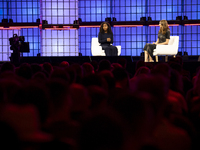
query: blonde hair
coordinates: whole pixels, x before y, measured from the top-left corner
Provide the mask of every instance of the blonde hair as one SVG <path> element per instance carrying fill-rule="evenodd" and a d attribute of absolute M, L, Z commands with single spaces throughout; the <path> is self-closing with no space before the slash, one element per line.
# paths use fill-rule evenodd
<path fill-rule="evenodd" d="M 164 34 L 162 35 L 166 34 L 167 31 L 171 31 L 170 30 L 168 26 L 168 22 L 165 20 L 161 20 L 160 22 L 161 26 L 159 32 L 160 33 Z"/>

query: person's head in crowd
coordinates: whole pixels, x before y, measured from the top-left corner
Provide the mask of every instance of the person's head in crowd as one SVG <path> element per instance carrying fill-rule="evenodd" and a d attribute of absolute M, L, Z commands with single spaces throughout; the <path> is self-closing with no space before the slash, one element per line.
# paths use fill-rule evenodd
<path fill-rule="evenodd" d="M 137 77 L 135 76 L 146 75 L 150 74 L 150 69 L 148 67 L 143 66 L 139 68 L 138 68 L 134 76 Z"/>
<path fill-rule="evenodd" d="M 47 87 L 43 84 L 37 83 L 33 81 L 29 81 L 28 83 L 23 84 L 21 88 L 20 87 L 14 98 L 12 102 L 16 104 L 23 105 L 29 104 L 33 104 L 38 110 L 40 118 L 40 120 L 43 124 L 46 120 L 48 115 L 48 101 L 47 90 L 46 92 Z"/>
<path fill-rule="evenodd" d="M 98 86 L 92 85 L 93 86 L 89 86 L 88 89 L 87 87 L 88 91 L 91 101 L 91 103 L 89 108 L 91 109 L 89 110 L 97 111 L 106 107 L 107 105 L 108 93 L 102 88 Z"/>
<path fill-rule="evenodd" d="M 151 71 L 154 67 L 154 64 L 152 63 L 146 63 L 145 66 L 149 68 Z"/>
<path fill-rule="evenodd" d="M 182 66 L 183 64 L 183 60 L 181 56 L 176 56 L 174 59 L 174 57 L 169 60 L 169 63 L 177 63 Z"/>
<path fill-rule="evenodd" d="M 32 75 L 32 70 L 30 64 L 26 63 L 23 63 L 23 65 L 22 63 L 16 73 L 17 75 L 26 79 L 31 79 Z"/>
<path fill-rule="evenodd" d="M 149 94 L 147 92 L 143 92 L 137 91 L 139 92 L 134 93 L 130 91 L 127 91 L 125 92 L 116 98 L 116 100 L 112 103 L 112 107 L 125 119 L 130 126 L 131 130 L 130 131 L 133 136 L 137 138 L 138 142 L 139 142 L 143 143 L 146 139 L 151 137 L 152 135 L 152 133 L 155 128 L 156 119 L 156 115 L 154 111 L 153 101 L 153 97 Z"/>
<path fill-rule="evenodd" d="M 122 68 L 122 66 L 118 63 L 112 63 L 111 66 L 112 70 L 114 70 L 116 68 Z"/>
<path fill-rule="evenodd" d="M 159 63 L 161 64 L 157 64 L 153 69 L 151 72 L 152 74 L 157 75 L 162 75 L 167 78 L 169 79 L 170 78 L 171 70 L 170 66 L 168 64 L 164 63 Z"/>
<path fill-rule="evenodd" d="M 76 83 L 80 83 L 83 76 L 83 70 L 80 64 L 76 63 L 72 64 L 71 67 L 75 70 L 76 76 Z"/>
<path fill-rule="evenodd" d="M 37 82 L 45 82 L 47 79 L 47 77 L 45 73 L 41 71 L 39 72 L 38 72 L 34 74 L 33 73 L 32 80 L 33 80 Z"/>
<path fill-rule="evenodd" d="M 111 111 L 105 112 L 101 112 L 93 115 L 89 117 L 82 123 L 79 134 L 77 144 L 78 142 L 78 149 L 83 150 L 123 150 L 121 149 L 126 150 L 128 149 L 124 147 L 129 147 L 131 150 L 131 147 L 126 143 L 129 141 L 128 138 L 127 130 L 128 130 L 125 124 L 121 119 L 120 115 L 116 115 L 115 112 L 110 110 Z"/>
<path fill-rule="evenodd" d="M 54 79 L 52 78 L 58 79 L 62 79 L 68 82 L 70 82 L 70 78 L 69 74 L 63 69 L 61 68 L 57 68 L 53 70 L 55 71 L 52 72 L 50 79 L 51 78 Z"/>
<path fill-rule="evenodd" d="M 109 91 L 115 88 L 115 80 L 113 75 L 111 71 L 107 70 L 105 70 L 100 72 L 99 71 L 99 76 L 105 79 L 106 82 L 108 86 L 108 89 Z"/>
<path fill-rule="evenodd" d="M 199 71 L 195 77 L 193 83 L 194 81 L 194 88 L 193 86 L 194 92 L 198 94 L 199 97 L 200 95 L 200 69 Z"/>
<path fill-rule="evenodd" d="M 105 70 L 111 70 L 111 64 L 109 60 L 104 60 L 106 59 L 102 60 L 99 62 L 99 71 L 98 69 L 99 72 Z"/>
<path fill-rule="evenodd" d="M 75 84 L 71 84 L 70 87 L 69 91 L 72 105 L 70 111 L 73 112 L 86 112 L 88 109 L 90 105 L 90 100 L 87 89 L 83 86 L 84 85 L 73 83 Z"/>
<path fill-rule="evenodd" d="M 44 62 L 46 63 L 43 63 L 42 68 L 43 66 L 43 70 L 44 70 L 49 74 L 51 74 L 53 70 L 53 69 L 52 65 L 48 62 Z"/>
<path fill-rule="evenodd" d="M 15 79 L 18 77 L 19 78 L 21 78 L 17 76 L 14 72 L 10 71 L 3 71 L 5 72 L 1 72 L 0 75 L 0 79 L 8 78 Z"/>
<path fill-rule="evenodd" d="M 140 60 L 136 62 L 136 64 L 135 71 L 136 71 L 141 67 L 145 66 L 146 65 L 144 61 Z"/>
<path fill-rule="evenodd" d="M 104 78 L 103 79 L 100 75 L 96 74 L 93 74 L 89 75 L 83 78 L 81 83 L 86 87 L 93 85 L 94 85 L 105 88 L 105 89 L 109 88 L 106 86 L 108 86 Z"/>
<path fill-rule="evenodd" d="M 94 68 L 94 71 L 97 72 L 99 67 L 98 62 L 94 60 L 91 62 L 91 64 Z"/>
<path fill-rule="evenodd" d="M 49 107 L 50 113 L 51 118 L 57 119 L 57 120 L 65 118 L 67 121 L 70 117 L 70 112 L 71 102 L 69 94 L 69 84 L 66 80 L 55 78 L 53 78 L 49 80 L 46 85 L 47 85 L 47 87 L 49 98 L 50 99 L 48 105 L 49 103 Z"/>
<path fill-rule="evenodd" d="M 179 72 L 181 75 L 182 73 L 182 67 L 179 63 L 171 62 L 173 63 L 169 63 L 170 67 L 175 70 Z"/>
<path fill-rule="evenodd" d="M 21 84 L 19 80 L 17 80 L 14 78 L 3 78 L 5 79 L 1 79 L 0 82 L 0 100 L 1 104 L 3 103 L 7 104 L 5 103 L 12 103 L 12 101 L 15 97 L 15 95 L 20 88 L 21 88 Z"/>
<path fill-rule="evenodd" d="M 12 63 L 8 62 L 6 62 L 2 64 L 1 69 L 1 73 L 7 71 L 9 71 L 14 72 L 15 68 L 15 67 Z"/>
<path fill-rule="evenodd" d="M 127 64 L 127 60 L 125 58 L 121 58 L 117 60 L 117 64 L 118 62 L 122 67 L 126 69 Z"/>
<path fill-rule="evenodd" d="M 170 81 L 170 89 L 172 90 L 180 93 L 183 94 L 183 82 L 182 77 L 180 73 L 174 69 L 171 70 Z"/>
<path fill-rule="evenodd" d="M 118 88 L 124 88 L 122 89 L 127 88 L 129 87 L 129 76 L 127 72 L 124 68 L 117 68 L 112 71 L 112 72 L 114 76 L 115 82 L 115 87 Z"/>
<path fill-rule="evenodd" d="M 70 78 L 70 84 L 73 83 L 77 82 L 76 81 L 76 79 L 77 75 L 75 70 L 72 66 L 68 66 L 70 67 L 65 68 L 65 70 L 68 74 Z"/>
<path fill-rule="evenodd" d="M 0 122 L 0 133 L 1 149 L 3 149 L 12 150 L 10 149 L 20 150 L 22 149 L 20 141 L 16 131 L 14 130 L 12 126 L 5 122 L 1 121 Z"/>
<path fill-rule="evenodd" d="M 190 78 L 189 78 L 185 76 L 182 77 L 183 82 L 183 86 L 184 96 L 186 96 L 188 91 L 192 89 L 193 88 L 193 84 Z"/>
<path fill-rule="evenodd" d="M 158 116 L 162 116 L 164 112 L 167 105 L 167 99 L 169 88 L 169 80 L 164 77 L 165 76 L 159 75 L 151 75 L 147 76 L 142 76 L 138 77 L 138 79 L 132 83 L 131 81 L 130 83 L 130 87 L 131 91 L 136 93 L 139 92 L 144 92 L 148 93 L 154 98 L 155 112 L 158 113 Z"/>
<path fill-rule="evenodd" d="M 58 65 L 63 68 L 69 67 L 69 63 L 67 61 L 63 61 Z"/>
<path fill-rule="evenodd" d="M 34 63 L 35 64 L 31 64 L 32 75 L 33 74 L 34 74 L 38 72 L 42 71 L 42 67 L 38 64 Z"/>
<path fill-rule="evenodd" d="M 91 75 L 89 74 L 94 74 L 95 72 L 94 73 L 94 68 L 90 63 L 86 62 L 82 64 L 83 72 L 84 76 Z"/>

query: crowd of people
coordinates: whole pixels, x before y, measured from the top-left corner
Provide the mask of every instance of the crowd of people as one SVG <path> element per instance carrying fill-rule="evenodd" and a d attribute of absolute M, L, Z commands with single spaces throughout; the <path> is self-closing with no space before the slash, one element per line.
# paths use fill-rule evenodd
<path fill-rule="evenodd" d="M 30 150 L 55 149 L 59 150 L 63 149 L 76 150 L 180 150 L 199 149 L 200 129 L 200 72 L 198 67 L 195 75 L 183 69 L 183 63 L 181 57 L 173 58 L 167 63 L 151 63 L 140 61 L 136 63 L 135 71 L 134 75 L 126 70 L 127 61 L 121 57 L 116 63 L 111 63 L 106 59 L 99 62 L 94 61 L 90 63 L 86 62 L 82 64 L 72 63 L 70 64 L 66 61 L 61 62 L 59 65 L 53 66 L 49 63 L 37 64 L 22 63 L 18 68 L 9 62 L 2 64 L 0 68 L 0 126 L 1 149 Z"/>

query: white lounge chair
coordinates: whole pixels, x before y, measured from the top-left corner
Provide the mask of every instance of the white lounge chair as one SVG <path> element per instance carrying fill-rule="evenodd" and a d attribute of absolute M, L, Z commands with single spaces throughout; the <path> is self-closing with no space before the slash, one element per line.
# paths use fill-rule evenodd
<path fill-rule="evenodd" d="M 91 50 L 92 56 L 106 56 L 105 53 L 105 51 L 101 49 L 103 48 L 101 47 L 99 41 L 98 43 L 98 38 L 94 37 L 96 38 L 92 38 L 91 46 Z M 121 46 L 116 46 L 118 50 L 118 57 L 121 53 Z"/>
<path fill-rule="evenodd" d="M 170 39 L 168 45 L 157 45 L 155 50 L 154 50 L 153 54 L 155 57 L 157 63 L 158 61 L 158 55 L 165 55 L 165 60 L 167 63 L 168 59 L 168 55 L 173 55 L 175 58 L 175 56 L 178 52 L 179 38 L 179 36 L 170 36 Z"/>

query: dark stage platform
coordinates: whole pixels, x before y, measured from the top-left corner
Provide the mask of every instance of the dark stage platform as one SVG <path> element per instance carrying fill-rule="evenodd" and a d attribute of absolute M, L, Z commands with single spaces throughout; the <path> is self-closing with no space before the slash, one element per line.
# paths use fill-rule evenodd
<path fill-rule="evenodd" d="M 28 63 L 40 63 L 49 62 L 53 64 L 59 63 L 63 61 L 68 61 L 70 63 L 81 63 L 81 64 L 85 62 L 99 61 L 104 59 L 108 59 L 111 63 L 116 62 L 117 62 L 117 60 L 121 58 L 125 58 L 127 61 L 128 62 L 136 62 L 140 60 L 144 60 L 144 57 L 140 56 L 67 56 L 69 57 L 63 56 L 65 57 L 57 56 L 53 56 L 49 57 L 22 57 L 20 61 L 21 61 L 21 63 L 27 62 Z M 199 56 L 182 56 L 183 62 L 196 62 L 200 61 L 199 59 L 198 61 Z M 165 61 L 165 57 L 163 56 L 159 56 L 159 62 L 163 62 Z M 173 56 L 169 56 L 168 60 L 170 60 L 172 57 Z"/>
<path fill-rule="evenodd" d="M 36 63 L 40 63 L 49 62 L 53 65 L 59 65 L 59 63 L 63 61 L 67 61 L 71 64 L 76 63 L 82 64 L 85 62 L 89 62 L 96 61 L 98 62 L 104 59 L 106 59 L 113 63 L 117 62 L 117 60 L 121 58 L 125 58 L 127 61 L 127 69 L 129 72 L 134 74 L 135 72 L 136 61 L 143 60 L 145 59 L 141 56 L 136 57 L 130 56 L 119 56 L 115 57 L 97 56 L 70 56 L 68 57 L 22 57 L 20 63 L 31 63 L 29 64 Z M 183 68 L 191 73 L 191 77 L 196 71 L 196 70 L 200 65 L 200 60 L 198 60 L 199 56 L 182 56 L 183 60 Z M 165 61 L 165 57 L 163 56 L 159 56 L 159 62 L 157 63 L 163 62 Z M 169 57 L 168 60 L 169 60 L 173 57 Z M 155 65 L 156 63 L 157 62 L 152 63 Z"/>

